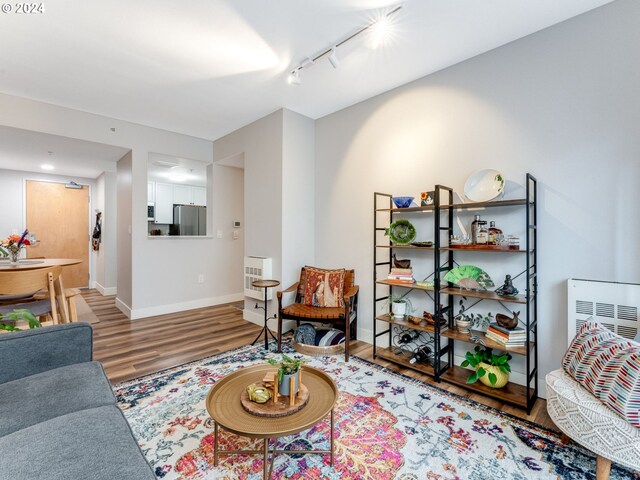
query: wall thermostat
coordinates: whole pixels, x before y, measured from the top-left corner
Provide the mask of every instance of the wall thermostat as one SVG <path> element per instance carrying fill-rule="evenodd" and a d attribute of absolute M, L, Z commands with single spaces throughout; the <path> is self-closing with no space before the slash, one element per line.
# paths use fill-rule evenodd
<path fill-rule="evenodd" d="M 233 228 L 240 228 L 241 226 L 241 222 L 239 221 L 233 221 Z"/>

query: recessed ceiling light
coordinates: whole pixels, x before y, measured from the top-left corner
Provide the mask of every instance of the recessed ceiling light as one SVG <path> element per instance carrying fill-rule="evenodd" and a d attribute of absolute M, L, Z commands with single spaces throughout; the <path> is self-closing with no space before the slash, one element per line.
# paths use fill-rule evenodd
<path fill-rule="evenodd" d="M 41 167 L 42 170 L 50 171 L 55 169 L 55 167 L 51 164 L 42 164 Z"/>

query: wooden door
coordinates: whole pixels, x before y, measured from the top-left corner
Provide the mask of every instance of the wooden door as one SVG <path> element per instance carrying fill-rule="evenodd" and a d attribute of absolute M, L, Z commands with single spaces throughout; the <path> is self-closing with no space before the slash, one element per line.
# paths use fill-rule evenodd
<path fill-rule="evenodd" d="M 35 235 L 39 243 L 26 249 L 28 257 L 63 258 L 71 258 L 84 260 L 81 264 L 65 267 L 63 271 L 64 287 L 86 287 L 89 283 L 89 190 L 88 186 L 78 189 L 66 188 L 64 184 L 58 183 L 34 181 L 26 181 L 26 224 L 29 231 Z"/>

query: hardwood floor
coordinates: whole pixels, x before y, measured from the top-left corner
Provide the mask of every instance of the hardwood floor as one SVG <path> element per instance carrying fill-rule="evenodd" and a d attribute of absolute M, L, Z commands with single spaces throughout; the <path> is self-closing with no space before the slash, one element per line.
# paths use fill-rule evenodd
<path fill-rule="evenodd" d="M 114 296 L 102 296 L 95 290 L 87 290 L 81 293 L 100 321 L 94 326 L 94 358 L 102 363 L 111 382 L 116 383 L 248 344 L 253 341 L 260 331 L 260 327 L 242 319 L 242 312 L 237 303 L 204 308 L 132 321 L 116 308 Z M 557 429 L 547 414 L 545 400 L 539 398 L 529 416 L 524 410 L 444 382 L 437 383 L 430 377 L 377 358 L 376 363 L 398 372 L 421 380 L 444 390 L 463 396 L 521 418 L 552 428 Z M 371 345 L 361 341 L 352 342 L 352 354 L 373 362 Z"/>

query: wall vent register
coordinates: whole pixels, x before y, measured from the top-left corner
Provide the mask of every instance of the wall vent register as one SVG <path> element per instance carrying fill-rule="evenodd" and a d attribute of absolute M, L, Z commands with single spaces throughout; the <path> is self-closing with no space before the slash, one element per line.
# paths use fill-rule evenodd
<path fill-rule="evenodd" d="M 265 289 L 254 287 L 252 283 L 258 280 L 267 280 L 272 279 L 272 259 L 270 258 L 257 256 L 246 256 L 244 259 L 244 295 L 248 297 L 264 301 L 265 300 L 264 295 Z M 272 300 L 272 289 L 267 289 L 267 296 L 266 300 Z"/>

